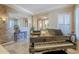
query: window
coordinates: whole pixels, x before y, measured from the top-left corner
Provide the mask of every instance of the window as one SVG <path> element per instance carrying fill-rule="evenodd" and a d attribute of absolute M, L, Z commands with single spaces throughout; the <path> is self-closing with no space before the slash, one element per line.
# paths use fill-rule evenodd
<path fill-rule="evenodd" d="M 38 29 L 41 30 L 42 28 L 42 24 L 43 26 L 42 21 L 43 20 L 39 20 L 38 25 Z"/>
<path fill-rule="evenodd" d="M 27 18 L 21 18 L 23 19 L 18 19 L 17 24 L 18 22 L 19 27 L 28 27 L 28 22 Z"/>
<path fill-rule="evenodd" d="M 8 26 L 7 26 L 9 31 L 10 31 L 14 30 L 14 26 L 17 25 L 21 28 L 24 27 L 28 27 L 28 20 L 26 18 L 22 19 L 24 18 L 20 19 L 10 18 L 8 22 Z"/>
<path fill-rule="evenodd" d="M 70 15 L 66 13 L 64 14 L 62 14 L 58 15 L 58 28 L 62 30 L 63 34 L 66 35 L 70 33 Z"/>
<path fill-rule="evenodd" d="M 38 28 L 39 30 L 46 29 L 47 29 L 48 25 L 48 19 L 42 19 L 44 20 L 39 20 L 38 23 Z"/>
<path fill-rule="evenodd" d="M 13 29 L 14 25 L 14 20 L 12 19 L 11 18 L 8 22 L 8 29 Z"/>
<path fill-rule="evenodd" d="M 75 13 L 76 17 L 75 25 L 76 31 L 76 36 L 79 41 L 79 8 L 76 9 L 76 15 Z"/>

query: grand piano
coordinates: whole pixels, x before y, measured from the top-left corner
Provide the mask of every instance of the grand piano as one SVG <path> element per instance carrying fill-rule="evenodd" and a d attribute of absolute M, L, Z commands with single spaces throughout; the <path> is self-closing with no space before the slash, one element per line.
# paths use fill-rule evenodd
<path fill-rule="evenodd" d="M 48 29 L 40 31 L 35 31 L 31 33 L 30 42 L 29 48 L 29 52 L 34 54 L 35 53 L 42 53 L 54 51 L 59 50 L 66 50 L 70 48 L 75 49 L 76 49 L 76 38 L 75 35 L 65 35 L 67 36 L 63 35 L 63 34 L 61 30 L 57 29 Z M 75 38 L 71 38 L 74 36 Z"/>

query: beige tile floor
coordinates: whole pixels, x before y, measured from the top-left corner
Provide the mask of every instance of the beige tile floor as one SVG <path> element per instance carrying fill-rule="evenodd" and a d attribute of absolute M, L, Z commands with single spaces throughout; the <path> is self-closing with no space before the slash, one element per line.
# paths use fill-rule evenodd
<path fill-rule="evenodd" d="M 6 44 L 1 45 L 11 54 L 28 54 L 29 52 L 29 46 L 27 42 L 25 41 L 21 41 L 15 42 L 13 41 Z"/>
<path fill-rule="evenodd" d="M 1 44 L 0 47 L 0 54 L 9 54 L 9 53 Z"/>

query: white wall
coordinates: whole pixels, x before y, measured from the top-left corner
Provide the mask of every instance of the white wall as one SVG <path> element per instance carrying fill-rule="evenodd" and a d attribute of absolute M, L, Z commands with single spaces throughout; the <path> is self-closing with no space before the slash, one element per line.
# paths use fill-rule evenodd
<path fill-rule="evenodd" d="M 58 24 L 57 18 L 57 14 L 53 13 L 49 13 L 48 17 L 49 23 L 48 24 L 48 28 L 53 29 L 57 29 L 57 22 Z"/>

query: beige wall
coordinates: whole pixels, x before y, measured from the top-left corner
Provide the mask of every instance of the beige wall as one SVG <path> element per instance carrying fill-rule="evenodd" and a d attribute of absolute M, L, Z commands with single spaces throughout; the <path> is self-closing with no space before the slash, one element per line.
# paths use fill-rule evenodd
<path fill-rule="evenodd" d="M 7 40 L 6 35 L 6 21 L 2 21 L 5 20 L 7 20 L 7 8 L 5 6 L 1 5 L 0 6 L 0 19 L 1 17 L 0 22 L 0 43 L 2 43 L 6 42 L 6 38 Z"/>
<path fill-rule="evenodd" d="M 37 16 L 33 16 L 33 24 L 34 30 L 37 30 L 38 27 L 36 26 L 38 26 L 37 21 Z"/>

